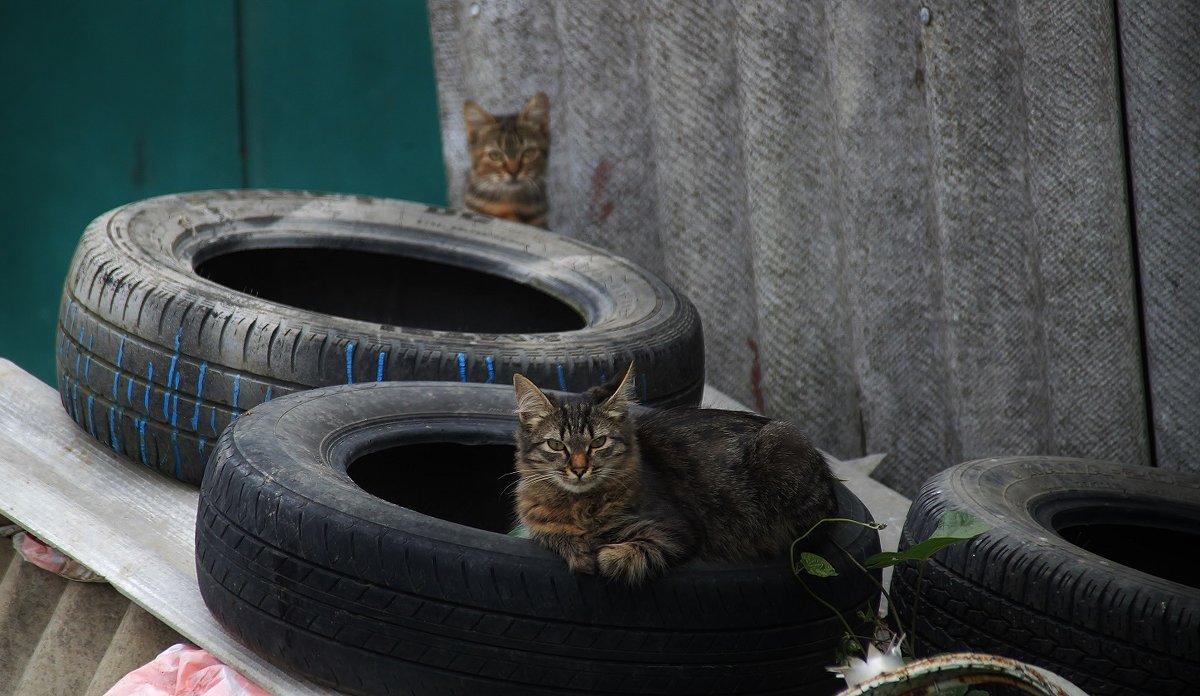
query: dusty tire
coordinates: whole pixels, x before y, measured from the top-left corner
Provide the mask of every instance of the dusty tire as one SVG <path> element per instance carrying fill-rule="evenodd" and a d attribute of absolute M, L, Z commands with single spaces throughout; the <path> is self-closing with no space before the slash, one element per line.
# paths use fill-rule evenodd
<path fill-rule="evenodd" d="M 119 453 L 185 481 L 198 484 L 215 438 L 241 411 L 276 396 L 317 386 L 379 380 L 438 380 L 506 383 L 517 370 L 547 388 L 582 391 L 636 360 L 646 405 L 698 404 L 703 387 L 703 350 L 700 320 L 693 304 L 655 277 L 630 262 L 575 240 L 525 226 L 394 200 L 280 191 L 225 191 L 166 196 L 133 203 L 103 215 L 89 226 L 79 243 L 65 283 L 59 321 L 57 371 L 62 402 L 79 425 Z"/>
<path fill-rule="evenodd" d="M 1200 571 L 1191 556 L 1200 545 L 1200 475 L 1069 458 L 1015 457 L 969 462 L 947 470 L 929 480 L 910 509 L 901 537 L 901 549 L 929 536 L 943 510 L 965 510 L 987 521 L 993 528 L 973 541 L 944 549 L 927 564 L 916 595 L 918 567 L 909 563 L 895 569 L 891 590 L 901 621 L 909 619 L 917 597 L 917 642 L 922 654 L 967 650 L 996 653 L 1034 664 L 1062 675 L 1095 696 L 1200 693 Z"/>
<path fill-rule="evenodd" d="M 753 563 L 685 565 L 636 590 L 592 576 L 572 576 L 561 559 L 528 540 L 504 535 L 511 524 L 511 502 L 503 493 L 512 481 L 513 396 L 506 386 L 412 382 L 334 387 L 299 393 L 255 408 L 224 433 L 201 486 L 196 546 L 199 587 L 207 605 L 226 629 L 269 659 L 345 691 L 364 694 L 426 694 L 444 696 L 602 694 L 828 694 L 840 686 L 828 671 L 843 631 L 841 621 L 804 591 L 784 558 Z M 879 599 L 876 583 L 848 562 L 837 546 L 859 560 L 879 549 L 878 534 L 855 525 L 837 525 L 816 550 L 841 569 L 841 577 L 809 581 L 809 586 L 853 622 L 857 611 Z M 855 496 L 839 485 L 840 514 L 867 521 L 869 514 Z"/>

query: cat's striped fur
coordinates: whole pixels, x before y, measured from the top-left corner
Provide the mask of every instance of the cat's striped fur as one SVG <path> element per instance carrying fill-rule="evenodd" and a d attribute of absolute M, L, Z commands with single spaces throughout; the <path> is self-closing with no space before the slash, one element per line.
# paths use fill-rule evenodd
<path fill-rule="evenodd" d="M 548 204 L 545 187 L 545 178 L 550 144 L 548 96 L 541 92 L 531 97 L 518 114 L 496 115 L 488 112 L 472 100 L 464 103 L 464 119 L 471 162 L 464 191 L 464 206 L 470 210 L 492 216 L 547 228 Z"/>
<path fill-rule="evenodd" d="M 529 536 L 561 555 L 574 572 L 597 573 L 635 585 L 693 557 L 711 560 L 731 560 L 782 554 L 793 540 L 822 518 L 836 513 L 832 474 L 823 456 L 792 425 L 747 412 L 689 408 L 650 411 L 635 420 L 629 409 L 635 394 L 632 364 L 621 380 L 566 398 L 547 395 L 520 374 L 513 378 L 518 405 L 516 514 Z"/>

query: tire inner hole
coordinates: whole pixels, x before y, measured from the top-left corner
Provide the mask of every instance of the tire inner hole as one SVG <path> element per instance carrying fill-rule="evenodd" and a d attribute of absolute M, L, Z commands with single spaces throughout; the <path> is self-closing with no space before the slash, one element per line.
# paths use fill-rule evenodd
<path fill-rule="evenodd" d="M 379 498 L 429 516 L 488 531 L 506 534 L 515 527 L 512 491 L 517 478 L 514 469 L 515 447 L 510 444 L 469 444 L 431 442 L 390 447 L 359 457 L 348 465 L 347 474 L 360 488 Z"/>
<path fill-rule="evenodd" d="M 230 251 L 208 258 L 195 266 L 196 274 L 230 289 L 291 307 L 389 326 L 471 333 L 550 333 L 577 330 L 587 325 L 582 315 L 566 303 L 538 289 L 493 273 L 399 255 L 338 248 L 262 248 Z"/>
<path fill-rule="evenodd" d="M 1200 528 L 1189 531 L 1185 525 L 1155 525 L 1150 519 L 1143 523 L 1104 522 L 1100 523 L 1079 523 L 1069 522 L 1056 526 L 1057 533 L 1069 542 L 1111 561 L 1155 576 L 1200 589 L 1200 565 L 1187 561 L 1186 556 L 1191 550 L 1200 548 Z"/>

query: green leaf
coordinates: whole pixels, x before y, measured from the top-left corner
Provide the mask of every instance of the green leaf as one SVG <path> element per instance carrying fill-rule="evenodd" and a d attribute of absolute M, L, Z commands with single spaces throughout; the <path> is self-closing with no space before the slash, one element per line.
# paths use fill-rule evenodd
<path fill-rule="evenodd" d="M 967 512 L 953 511 L 944 512 L 931 538 L 938 538 L 942 537 L 964 539 L 970 539 L 990 529 L 989 525 L 981 519 Z"/>
<path fill-rule="evenodd" d="M 876 569 L 892 566 L 903 561 L 911 560 L 924 562 L 942 548 L 970 539 L 990 529 L 990 525 L 970 513 L 958 511 L 948 511 L 942 515 L 934 532 L 931 537 L 901 552 L 881 552 L 868 557 L 863 564 L 867 569 Z"/>
<path fill-rule="evenodd" d="M 819 555 L 808 552 L 801 552 L 796 571 L 802 571 L 810 575 L 818 577 L 829 577 L 838 575 L 837 571 L 829 562 Z"/>

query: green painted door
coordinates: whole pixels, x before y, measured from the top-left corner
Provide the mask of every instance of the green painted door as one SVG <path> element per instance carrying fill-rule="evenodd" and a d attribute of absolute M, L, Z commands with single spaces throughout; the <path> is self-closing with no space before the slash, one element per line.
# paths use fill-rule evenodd
<path fill-rule="evenodd" d="M 165 193 L 225 187 L 299 188 L 392 197 L 445 205 L 446 194 L 426 6 L 422 0 L 336 2 L 243 0 L 170 2 L 112 0 L 108 2 L 23 3 L 0 1 L 0 205 L 0 357 L 12 360 L 50 384 L 54 383 L 53 335 L 63 279 L 77 240 L 88 222 L 105 211 L 131 201 Z"/>

